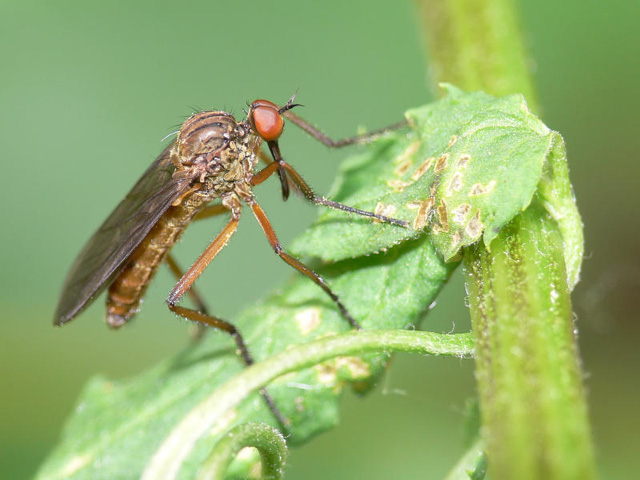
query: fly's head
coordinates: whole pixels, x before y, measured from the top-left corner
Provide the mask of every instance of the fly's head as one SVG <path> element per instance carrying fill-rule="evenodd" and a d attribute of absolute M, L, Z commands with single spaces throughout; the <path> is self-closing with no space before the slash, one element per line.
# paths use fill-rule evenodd
<path fill-rule="evenodd" d="M 285 124 L 283 114 L 289 110 L 300 105 L 294 103 L 295 93 L 282 107 L 278 107 L 275 103 L 262 99 L 256 100 L 249 105 L 246 123 L 255 137 L 262 141 L 266 142 L 274 162 L 278 162 L 278 175 L 281 181 L 283 200 L 287 200 L 289 193 L 289 184 L 278 142 L 283 132 Z"/>
<path fill-rule="evenodd" d="M 250 104 L 247 118 L 247 122 L 253 133 L 259 137 L 267 143 L 273 154 L 275 149 L 278 150 L 278 141 L 284 130 L 284 122 L 283 113 L 299 105 L 294 103 L 295 95 L 288 100 L 284 106 L 280 107 L 270 101 L 262 99 L 256 100 Z M 278 160 L 274 155 L 274 160 Z"/>

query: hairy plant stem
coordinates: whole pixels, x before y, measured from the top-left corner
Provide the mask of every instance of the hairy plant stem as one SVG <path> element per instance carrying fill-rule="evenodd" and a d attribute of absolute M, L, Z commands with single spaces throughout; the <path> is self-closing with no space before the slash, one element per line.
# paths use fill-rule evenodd
<path fill-rule="evenodd" d="M 582 383 L 562 240 L 557 224 L 535 200 L 525 212 L 510 223 L 488 247 L 481 243 L 465 252 L 464 261 L 474 337 L 476 342 L 476 376 L 479 392 L 483 438 L 487 449 L 490 475 L 495 479 L 587 479 L 595 477 L 595 471 L 586 404 Z M 468 90 L 482 90 L 495 95 L 523 93 L 533 111 L 538 110 L 513 3 L 509 0 L 417 0 L 428 47 L 430 65 L 434 82 L 450 82 Z"/>
<path fill-rule="evenodd" d="M 556 224 L 538 203 L 534 203 L 504 229 L 502 233 L 491 245 L 491 252 L 481 245 L 465 252 L 465 275 L 476 345 L 476 376 L 480 397 L 482 431 L 486 441 L 492 478 L 545 479 L 587 479 L 593 476 L 589 427 L 577 356 L 569 290 L 567 285 L 562 240 Z"/>
<path fill-rule="evenodd" d="M 467 91 L 482 90 L 497 96 L 518 93 L 523 94 L 531 110 L 537 112 L 537 101 L 533 84 L 529 72 L 529 65 L 521 37 L 514 4 L 511 0 L 416 0 L 420 15 L 429 58 L 430 74 L 434 91 L 438 91 L 437 85 L 441 82 L 451 83 Z"/>

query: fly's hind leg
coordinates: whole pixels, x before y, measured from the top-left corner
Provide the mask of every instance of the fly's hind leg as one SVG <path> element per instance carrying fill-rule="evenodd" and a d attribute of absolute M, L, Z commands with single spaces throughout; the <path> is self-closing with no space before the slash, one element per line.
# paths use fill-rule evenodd
<path fill-rule="evenodd" d="M 238 351 L 242 359 L 247 366 L 253 365 L 254 361 L 239 330 L 233 324 L 202 311 L 196 310 L 176 305 L 184 294 L 191 292 L 195 281 L 213 259 L 228 242 L 236 230 L 240 216 L 240 206 L 239 202 L 231 209 L 231 219 L 224 228 L 192 265 L 180 278 L 169 295 L 167 301 L 170 310 L 180 316 L 204 326 L 209 326 L 229 334 L 235 342 Z M 273 399 L 263 387 L 260 392 L 268 406 L 282 427 L 286 430 L 289 422 L 278 410 Z"/>
<path fill-rule="evenodd" d="M 206 207 L 195 216 L 194 221 L 205 219 L 225 213 L 230 211 L 222 204 L 214 204 Z M 206 305 L 195 287 L 193 285 L 187 292 L 197 310 L 207 315 L 208 311 Z M 179 265 L 173 255 L 170 253 L 165 257 L 166 264 L 176 279 L 179 280 L 184 276 L 184 270 Z M 190 337 L 193 343 L 200 341 L 203 338 L 206 331 L 206 327 L 203 323 L 195 322 L 190 332 Z"/>
<path fill-rule="evenodd" d="M 207 329 L 204 324 L 197 322 L 190 325 L 189 334 L 190 339 L 193 343 L 197 343 L 203 339 Z M 194 285 L 187 292 L 197 311 L 207 314 L 208 310 L 201 296 L 198 292 Z M 171 253 L 169 253 L 166 257 L 165 261 L 170 270 L 177 280 L 183 277 L 184 273 Z"/>
<path fill-rule="evenodd" d="M 249 351 L 239 330 L 232 324 L 219 318 L 194 310 L 169 303 L 169 309 L 176 314 L 182 317 L 195 322 L 204 326 L 209 326 L 222 331 L 228 334 L 234 339 L 238 351 L 246 366 L 252 365 L 254 360 Z M 259 391 L 267 405 L 283 429 L 288 430 L 290 421 L 284 417 L 277 407 L 274 400 L 267 391 L 265 387 Z"/>

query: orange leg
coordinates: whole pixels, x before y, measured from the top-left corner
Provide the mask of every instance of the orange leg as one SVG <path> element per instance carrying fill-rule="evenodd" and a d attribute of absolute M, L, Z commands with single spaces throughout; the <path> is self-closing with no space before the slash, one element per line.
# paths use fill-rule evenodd
<path fill-rule="evenodd" d="M 178 280 L 183 277 L 184 272 L 179 266 L 175 259 L 171 253 L 167 254 L 165 261 L 170 270 L 176 278 Z M 207 309 L 205 304 L 201 297 L 193 285 L 187 292 L 191 299 L 194 303 L 197 310 L 206 313 Z"/>
<path fill-rule="evenodd" d="M 194 217 L 194 221 L 206 219 L 215 216 L 229 212 L 228 208 L 221 204 L 214 204 L 206 207 L 202 210 Z M 197 310 L 203 313 L 207 314 L 207 309 L 201 295 L 199 295 L 195 287 L 193 285 L 187 292 L 187 293 L 195 305 Z M 177 280 L 181 279 L 184 275 L 184 270 L 179 265 L 171 253 L 166 256 L 166 261 L 167 265 Z M 206 326 L 200 323 L 195 323 L 196 330 L 192 334 L 192 340 L 199 341 L 204 335 Z"/>
<path fill-rule="evenodd" d="M 193 285 L 187 292 L 198 311 L 207 314 L 207 307 L 195 287 Z M 171 253 L 169 253 L 165 260 L 170 270 L 176 278 L 177 281 L 182 277 L 184 273 Z M 193 325 L 194 329 L 190 331 L 190 337 L 193 342 L 198 342 L 203 338 L 206 332 L 206 325 L 199 323 L 194 323 Z"/>
<path fill-rule="evenodd" d="M 171 291 L 167 300 L 170 305 L 175 305 L 191 286 L 209 264 L 228 242 L 231 237 L 236 231 L 240 216 L 240 209 L 238 208 L 232 212 L 232 216 L 229 222 L 187 271 L 180 279 Z"/>
<path fill-rule="evenodd" d="M 250 182 L 252 186 L 256 186 L 262 183 L 268 179 L 273 173 L 278 170 L 279 164 L 275 161 L 271 161 L 268 165 L 258 172 L 252 175 Z"/>
<path fill-rule="evenodd" d="M 241 334 L 233 324 L 202 311 L 186 308 L 176 304 L 185 293 L 192 291 L 193 284 L 209 264 L 228 242 L 231 237 L 236 231 L 240 216 L 240 210 L 239 206 L 233 210 L 230 221 L 193 264 L 181 277 L 169 295 L 167 301 L 169 309 L 176 314 L 186 319 L 224 331 L 233 338 L 241 357 L 247 366 L 253 365 L 254 361 Z M 269 408 L 282 426 L 286 428 L 289 423 L 278 410 L 272 398 L 265 389 L 261 389 L 261 393 Z"/>
<path fill-rule="evenodd" d="M 353 318 L 337 296 L 330 288 L 322 277 L 314 271 L 295 258 L 283 251 L 283 249 L 266 215 L 260 206 L 255 202 L 255 198 L 247 202 L 254 214 L 276 254 L 280 256 L 285 262 L 312 280 L 325 291 L 336 304 L 344 318 L 356 329 L 361 328 L 358 322 Z"/>

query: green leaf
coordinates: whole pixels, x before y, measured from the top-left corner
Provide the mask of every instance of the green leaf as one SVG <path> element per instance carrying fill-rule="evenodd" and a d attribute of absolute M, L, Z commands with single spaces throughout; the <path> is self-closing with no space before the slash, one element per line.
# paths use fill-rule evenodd
<path fill-rule="evenodd" d="M 375 211 L 409 222 L 413 228 L 404 230 L 391 225 L 373 225 L 363 219 L 349 218 L 340 212 L 326 210 L 312 227 L 294 242 L 293 251 L 304 256 L 315 256 L 328 260 L 337 260 L 364 255 L 386 249 L 415 236 L 426 228 L 439 253 L 448 261 L 454 258 L 462 247 L 472 244 L 482 237 L 488 246 L 501 227 L 529 205 L 540 181 L 544 164 L 555 135 L 529 111 L 521 95 L 496 98 L 480 92 L 468 94 L 445 84 L 448 95 L 436 103 L 410 111 L 406 115 L 411 127 L 409 134 L 398 132 L 378 142 L 369 150 L 345 163 L 332 198 L 343 203 L 366 210 Z"/>
<path fill-rule="evenodd" d="M 168 433 L 212 392 L 244 369 L 230 338 L 214 331 L 198 345 L 167 361 L 145 374 L 131 380 L 115 382 L 97 378 L 86 387 L 74 415 L 66 426 L 61 443 L 38 473 L 40 479 L 83 478 L 138 478 Z M 392 329 L 405 328 L 418 321 L 454 268 L 441 261 L 425 236 L 391 252 L 337 263 L 324 268 L 320 271 L 365 329 Z M 297 276 L 280 292 L 243 312 L 235 322 L 243 333 L 253 355 L 259 360 L 294 345 L 350 329 L 323 291 L 305 277 Z M 290 443 L 300 443 L 337 423 L 338 397 L 348 382 L 357 382 L 365 390 L 380 372 L 388 355 L 372 354 L 361 357 L 340 357 L 278 379 L 269 389 L 279 408 L 292 422 Z M 207 440 L 197 443 L 181 470 L 179 478 L 192 478 L 216 440 L 232 427 L 250 421 L 276 424 L 260 396 L 254 395 L 220 421 L 207 436 Z"/>
<path fill-rule="evenodd" d="M 567 272 L 567 282 L 571 291 L 578 281 L 584 252 L 584 241 L 582 221 L 576 205 L 574 194 L 571 186 L 564 142 L 560 134 L 554 132 L 552 146 L 549 152 L 548 161 L 545 165 L 545 170 L 538 191 L 541 202 L 546 210 L 557 223 L 564 243 L 564 253 Z"/>

